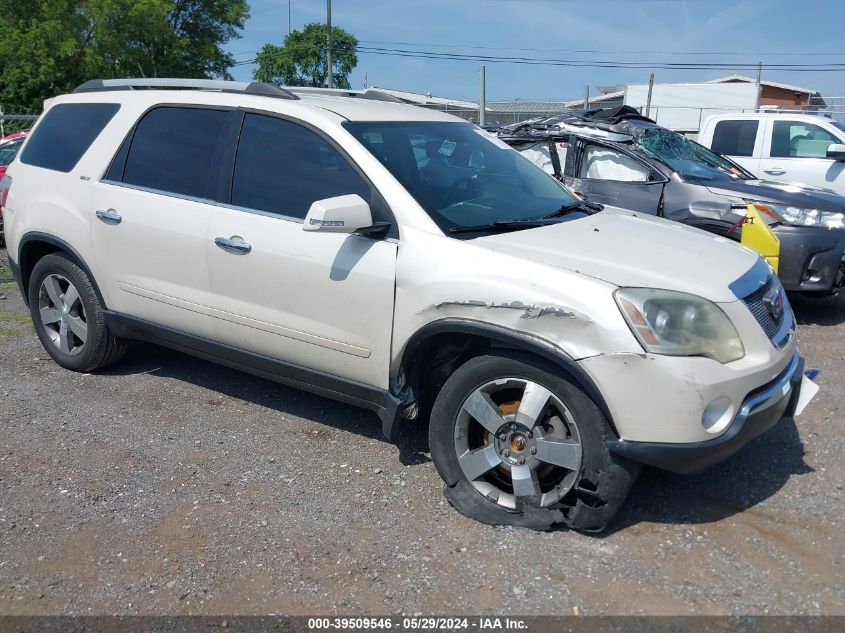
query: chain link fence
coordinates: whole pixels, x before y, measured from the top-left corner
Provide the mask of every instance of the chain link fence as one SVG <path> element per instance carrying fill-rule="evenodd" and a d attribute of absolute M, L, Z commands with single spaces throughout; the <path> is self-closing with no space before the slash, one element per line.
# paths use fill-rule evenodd
<path fill-rule="evenodd" d="M 39 115 L 21 114 L 4 114 L 0 113 L 0 138 L 26 130 L 31 129 Z"/>
<path fill-rule="evenodd" d="M 540 117 L 549 117 L 570 111 L 583 110 L 583 104 L 573 106 L 573 102 L 553 101 L 544 102 L 515 100 L 510 102 L 489 102 L 486 110 L 485 123 L 495 125 L 506 125 Z M 662 125 L 680 132 L 697 133 L 703 121 L 713 114 L 736 112 L 753 112 L 757 109 L 719 108 L 705 108 L 690 106 L 652 106 L 648 115 Z M 806 105 L 792 107 L 764 105 L 759 110 L 768 111 L 789 112 L 815 114 L 845 123 L 845 96 L 813 96 Z M 441 111 L 475 123 L 479 122 L 479 108 L 454 107 L 448 105 L 427 105 L 423 107 Z M 590 103 L 590 107 L 615 108 L 623 105 L 623 99 L 607 99 Z M 646 115 L 646 108 L 644 104 L 634 107 Z"/>
<path fill-rule="evenodd" d="M 572 107 L 563 102 L 497 102 L 489 103 L 485 111 L 485 123 L 489 125 L 507 125 L 541 117 L 549 117 L 569 111 L 580 109 Z M 436 110 L 453 115 L 474 123 L 479 123 L 479 108 L 461 108 L 445 105 L 423 105 L 423 107 Z"/>

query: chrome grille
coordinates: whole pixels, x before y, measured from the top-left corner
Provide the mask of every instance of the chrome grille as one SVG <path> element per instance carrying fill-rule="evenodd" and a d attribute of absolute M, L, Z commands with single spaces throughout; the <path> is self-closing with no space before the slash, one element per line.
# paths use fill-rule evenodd
<path fill-rule="evenodd" d="M 742 299 L 770 340 L 773 340 L 784 324 L 784 319 L 791 319 L 791 314 L 788 302 L 782 287 L 776 277 L 770 276 L 765 285 Z M 769 305 L 772 297 L 776 292 L 780 295 L 779 299 L 782 303 L 783 307 L 778 319 L 774 317 Z"/>

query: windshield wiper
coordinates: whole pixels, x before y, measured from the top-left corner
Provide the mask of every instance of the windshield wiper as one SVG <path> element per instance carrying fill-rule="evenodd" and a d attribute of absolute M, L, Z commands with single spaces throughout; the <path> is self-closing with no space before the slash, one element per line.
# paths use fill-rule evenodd
<path fill-rule="evenodd" d="M 499 220 L 489 224 L 475 226 L 455 227 L 449 229 L 449 233 L 456 233 L 490 231 L 498 230 L 503 231 L 544 226 L 557 223 L 557 218 L 579 211 L 591 214 L 603 210 L 603 205 L 586 201 L 580 201 L 564 205 L 552 213 L 540 217 L 515 220 Z"/>
<path fill-rule="evenodd" d="M 592 213 L 600 211 L 604 209 L 603 205 L 586 201 L 580 201 L 564 205 L 557 210 L 538 219 L 549 219 L 563 216 L 576 211 L 585 211 L 589 213 Z"/>
<path fill-rule="evenodd" d="M 538 227 L 556 223 L 545 218 L 539 218 L 537 219 L 513 220 L 499 220 L 485 225 L 453 227 L 448 230 L 451 233 L 480 232 L 485 231 L 504 231 Z"/>

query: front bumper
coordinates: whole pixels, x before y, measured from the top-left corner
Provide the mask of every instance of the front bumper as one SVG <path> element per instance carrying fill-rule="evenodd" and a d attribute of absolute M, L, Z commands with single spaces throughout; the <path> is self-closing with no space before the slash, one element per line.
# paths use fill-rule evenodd
<path fill-rule="evenodd" d="M 696 473 L 724 460 L 737 452 L 750 441 L 766 432 L 782 418 L 793 415 L 799 398 L 805 360 L 796 352 L 786 369 L 775 379 L 747 396 L 738 412 L 724 433 L 713 439 L 699 442 L 679 444 L 627 441 L 612 442 L 609 446 L 611 452 L 637 462 L 682 474 Z"/>
<path fill-rule="evenodd" d="M 837 291 L 845 282 L 842 265 L 843 255 L 845 251 L 845 230 L 805 226 L 777 226 L 771 228 L 780 241 L 780 254 L 778 270 L 778 276 L 786 290 L 792 292 L 832 293 Z"/>

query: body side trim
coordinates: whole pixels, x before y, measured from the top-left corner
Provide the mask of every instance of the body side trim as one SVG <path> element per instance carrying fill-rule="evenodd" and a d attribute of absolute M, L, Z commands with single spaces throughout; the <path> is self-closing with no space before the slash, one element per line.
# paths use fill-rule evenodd
<path fill-rule="evenodd" d="M 123 282 L 117 281 L 118 285 L 122 291 L 148 299 L 233 323 L 302 342 L 312 344 L 363 358 L 370 358 L 371 350 L 332 339 L 266 322 L 177 298 Z"/>

